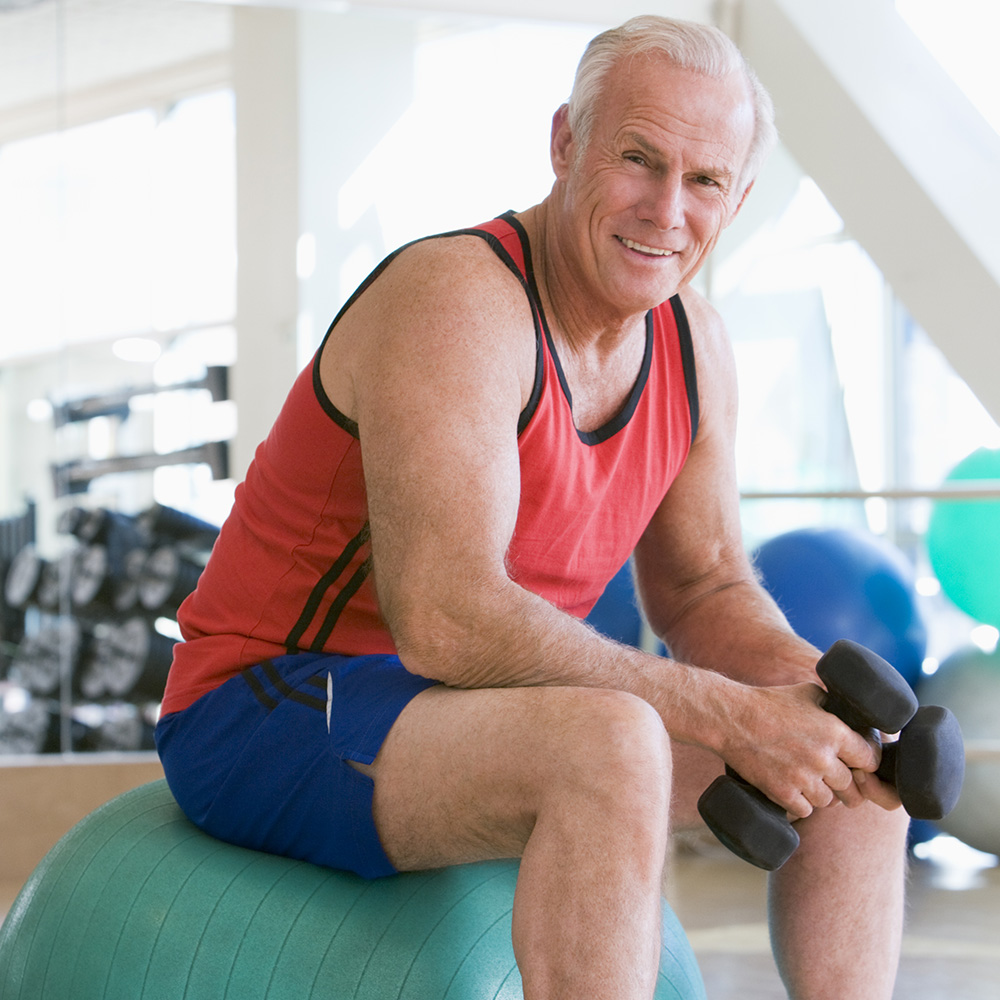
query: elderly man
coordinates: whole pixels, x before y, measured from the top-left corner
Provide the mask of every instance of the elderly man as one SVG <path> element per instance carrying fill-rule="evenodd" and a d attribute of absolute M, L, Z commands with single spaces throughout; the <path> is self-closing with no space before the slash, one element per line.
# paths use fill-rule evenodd
<path fill-rule="evenodd" d="M 543 203 L 475 228 L 413 243 L 384 262 L 344 307 L 259 450 L 199 586 L 181 612 L 186 641 L 178 647 L 157 735 L 165 770 L 178 801 L 197 824 L 224 839 L 374 876 L 491 858 L 521 857 L 512 933 L 526 998 L 650 998 L 656 977 L 662 868 L 670 825 L 695 822 L 695 798 L 726 762 L 800 821 L 801 847 L 771 881 L 772 930 L 778 966 L 793 997 L 889 998 L 900 944 L 905 822 L 894 792 L 874 777 L 878 751 L 822 708 L 815 649 L 797 638 L 756 581 L 741 544 L 733 458 L 737 392 L 733 360 L 721 320 L 689 284 L 744 201 L 773 134 L 768 98 L 729 40 L 713 29 L 646 16 L 596 38 L 583 58 L 570 101 L 555 113 L 550 144 L 555 184 Z M 610 642 L 580 622 L 616 570 L 631 555 L 646 616 L 673 654 L 665 659 Z"/>

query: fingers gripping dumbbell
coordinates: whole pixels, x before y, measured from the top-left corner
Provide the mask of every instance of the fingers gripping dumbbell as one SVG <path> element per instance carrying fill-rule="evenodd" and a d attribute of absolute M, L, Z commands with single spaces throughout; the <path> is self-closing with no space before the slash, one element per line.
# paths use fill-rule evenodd
<path fill-rule="evenodd" d="M 962 735 L 956 719 L 948 709 L 938 706 L 919 707 L 908 685 L 883 658 L 856 643 L 841 639 L 822 657 L 817 666 L 817 673 L 829 690 L 824 706 L 860 733 L 874 729 L 890 733 L 899 731 L 899 740 L 882 744 L 882 758 L 876 773 L 879 778 L 894 785 L 908 814 L 915 819 L 937 820 L 947 814 L 956 804 L 964 775 L 964 751 Z M 891 722 L 868 721 L 890 716 L 889 689 L 895 698 Z M 909 717 L 898 730 L 891 727 L 907 712 Z"/>
<path fill-rule="evenodd" d="M 946 709 L 930 706 L 919 710 L 914 694 L 899 674 L 877 654 L 849 640 L 840 640 L 827 651 L 817 665 L 817 673 L 828 689 L 823 706 L 859 732 L 901 732 L 898 742 L 885 744 L 877 776 L 895 784 L 905 809 L 915 818 L 942 818 L 956 803 L 965 767 L 961 734 L 954 716 Z M 706 823 L 721 842 L 741 858 L 769 871 L 782 866 L 799 844 L 799 835 L 783 809 L 727 767 L 727 774 L 716 779 L 699 800 L 699 810 Z"/>
<path fill-rule="evenodd" d="M 897 732 L 911 719 L 917 708 L 915 696 L 899 675 L 885 661 L 854 643 L 842 641 L 834 644 L 820 660 L 817 670 L 827 688 L 825 707 L 855 729 Z M 800 836 L 783 809 L 745 781 L 727 765 L 727 773 L 714 781 L 700 798 L 698 808 L 705 822 L 722 843 L 740 857 L 766 870 L 774 870 L 784 864 L 798 846 Z"/>

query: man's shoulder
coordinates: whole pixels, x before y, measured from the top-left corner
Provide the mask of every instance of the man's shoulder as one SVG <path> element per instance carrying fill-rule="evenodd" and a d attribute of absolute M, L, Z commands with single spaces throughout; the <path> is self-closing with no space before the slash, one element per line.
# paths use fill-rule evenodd
<path fill-rule="evenodd" d="M 681 290 L 680 297 L 688 318 L 697 373 L 701 415 L 701 425 L 712 422 L 715 409 L 728 410 L 736 403 L 736 369 L 733 348 L 722 314 L 702 295 L 689 287 Z"/>
<path fill-rule="evenodd" d="M 703 340 L 707 337 L 725 336 L 725 328 L 723 320 L 717 309 L 702 295 L 694 289 L 689 286 L 681 290 L 678 294 L 690 327 L 694 337 Z"/>
<path fill-rule="evenodd" d="M 524 295 L 522 284 L 493 248 L 490 241 L 465 230 L 417 241 L 400 251 L 387 270 L 393 274 L 393 284 L 410 286 L 424 295 L 432 292 L 450 301 L 474 306 L 485 294 L 516 297 L 519 304 Z"/>
<path fill-rule="evenodd" d="M 331 399 L 343 399 L 342 413 L 352 414 L 361 372 L 377 372 L 383 381 L 393 364 L 413 374 L 418 356 L 433 360 L 426 370 L 429 378 L 448 369 L 465 370 L 500 367 L 500 363 L 516 357 L 521 379 L 530 389 L 534 372 L 534 328 L 531 308 L 519 279 L 496 257 L 487 241 L 466 233 L 420 240 L 398 251 L 342 314 L 329 333 L 323 349 L 321 373 Z"/>

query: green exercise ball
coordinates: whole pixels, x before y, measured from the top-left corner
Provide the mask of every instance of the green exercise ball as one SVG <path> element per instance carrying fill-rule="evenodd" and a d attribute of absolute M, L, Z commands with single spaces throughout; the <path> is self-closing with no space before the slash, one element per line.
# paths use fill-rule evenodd
<path fill-rule="evenodd" d="M 491 862 L 373 880 L 228 845 L 201 832 L 184 818 L 163 780 L 115 797 L 75 826 L 41 862 L 16 899 L 0 931 L 0 999 L 5 1000 L 305 1000 L 520 1000 L 522 988 L 511 945 L 510 920 L 518 862 Z M 705 990 L 693 953 L 675 915 L 664 905 L 664 940 L 656 999 L 705 1000 Z"/>
<path fill-rule="evenodd" d="M 961 610 L 981 622 L 1000 627 L 1000 522 L 1000 499 L 943 499 L 934 502 L 926 537 L 926 543 L 931 564 L 944 592 Z M 1000 449 L 979 448 L 958 463 L 946 477 L 946 482 L 958 485 L 963 481 L 994 481 L 1000 491 Z"/>

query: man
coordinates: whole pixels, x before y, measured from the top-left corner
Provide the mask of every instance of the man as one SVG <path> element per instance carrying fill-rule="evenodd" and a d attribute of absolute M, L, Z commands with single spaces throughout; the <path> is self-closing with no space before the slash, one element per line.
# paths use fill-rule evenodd
<path fill-rule="evenodd" d="M 822 709 L 815 650 L 796 637 L 756 581 L 741 544 L 733 463 L 737 380 L 721 319 L 688 285 L 747 196 L 771 135 L 768 100 L 730 42 L 713 30 L 650 16 L 598 37 L 582 61 L 571 100 L 554 117 L 551 152 L 556 183 L 542 204 L 469 231 L 415 243 L 388 259 L 341 311 L 256 458 L 197 590 L 182 611 L 185 636 L 170 676 L 158 738 L 170 787 L 193 820 L 222 838 L 372 875 L 500 857 L 521 857 L 512 933 L 526 998 L 648 998 L 657 968 L 661 876 L 670 824 L 694 823 L 696 797 L 727 762 L 800 821 L 801 848 L 771 880 L 772 935 L 780 971 L 793 998 L 889 998 L 901 935 L 904 817 L 892 790 L 878 782 L 874 747 Z M 648 619 L 675 659 L 660 658 L 607 641 L 579 621 L 633 549 L 637 585 Z"/>

